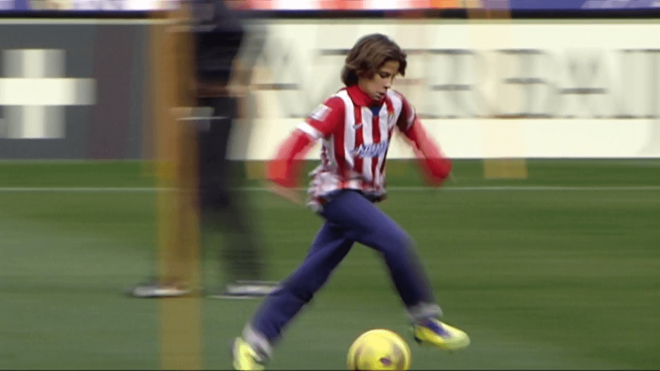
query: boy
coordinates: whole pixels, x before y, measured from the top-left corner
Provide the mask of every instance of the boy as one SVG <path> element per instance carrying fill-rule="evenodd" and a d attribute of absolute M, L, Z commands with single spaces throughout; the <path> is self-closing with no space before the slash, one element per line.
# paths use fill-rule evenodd
<path fill-rule="evenodd" d="M 405 306 L 418 342 L 430 344 L 446 350 L 462 349 L 469 345 L 469 337 L 462 331 L 442 323 L 437 319 L 442 313 L 434 298 L 428 281 L 415 254 L 410 238 L 396 223 L 373 205 L 385 198 L 385 159 L 394 128 L 404 134 L 412 146 L 431 184 L 438 187 L 450 173 L 452 166 L 422 127 L 413 108 L 402 95 L 390 89 L 396 74 L 405 75 L 406 55 L 397 44 L 381 33 L 362 37 L 348 54 L 342 73 L 342 81 L 347 86 L 328 99 L 299 126 L 280 148 L 276 158 L 267 167 L 267 177 L 274 185 L 274 191 L 295 201 L 295 194 L 289 189 L 295 187 L 302 158 L 318 139 L 323 139 L 321 164 L 312 174 L 309 205 L 327 221 L 317 235 L 304 261 L 294 273 L 285 280 L 280 288 L 269 295 L 243 331 L 243 336 L 235 339 L 232 346 L 233 367 L 237 369 L 263 369 L 285 327 L 324 284 L 332 272 L 348 253 L 356 241 L 380 252 L 386 263 L 395 286 Z"/>

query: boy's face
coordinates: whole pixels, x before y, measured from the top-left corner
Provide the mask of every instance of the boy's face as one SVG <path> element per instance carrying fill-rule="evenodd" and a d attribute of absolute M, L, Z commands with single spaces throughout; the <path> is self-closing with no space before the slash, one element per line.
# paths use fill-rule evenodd
<path fill-rule="evenodd" d="M 365 76 L 358 77 L 358 85 L 360 89 L 376 101 L 380 101 L 391 87 L 399 69 L 399 62 L 390 60 L 383 64 L 380 69 L 376 72 L 372 78 L 368 78 Z"/>

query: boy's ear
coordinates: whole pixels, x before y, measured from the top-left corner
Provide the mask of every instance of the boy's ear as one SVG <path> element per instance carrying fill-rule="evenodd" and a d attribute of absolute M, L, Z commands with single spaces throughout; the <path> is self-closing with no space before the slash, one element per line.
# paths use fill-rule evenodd
<path fill-rule="evenodd" d="M 363 78 L 370 79 L 373 75 L 368 72 L 370 71 L 364 70 L 358 70 L 357 69 L 356 74 L 358 78 Z"/>

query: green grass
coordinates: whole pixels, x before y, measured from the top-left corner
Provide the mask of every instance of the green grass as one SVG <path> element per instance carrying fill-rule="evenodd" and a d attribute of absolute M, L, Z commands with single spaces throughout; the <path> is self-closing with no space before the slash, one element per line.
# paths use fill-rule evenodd
<path fill-rule="evenodd" d="M 409 191 L 393 190 L 381 208 L 402 225 L 414 239 L 447 320 L 470 333 L 473 343 L 467 351 L 451 355 L 412 345 L 414 369 L 654 369 L 660 364 L 656 347 L 660 342 L 660 189 L 562 190 L 506 190 Z M 154 272 L 155 235 L 155 197 L 151 192 L 0 192 L 0 369 L 158 369 L 158 302 L 123 297 L 123 290 Z M 408 334 L 403 310 L 375 253 L 358 244 L 313 303 L 291 326 L 276 352 L 271 369 L 344 369 L 347 348 L 358 333 L 378 326 Z M 622 186 L 660 186 L 660 161 L 529 161 L 529 180 L 484 180 L 480 162 L 457 161 L 455 173 L 457 182 L 449 182 L 446 187 L 531 186 L 607 187 Z M 144 176 L 142 163 L 58 163 L 0 162 L 0 187 L 151 187 L 152 180 Z M 251 192 L 270 256 L 270 279 L 280 280 L 298 265 L 322 221 L 307 210 L 263 192 Z M 257 307 L 258 301 L 223 301 L 204 299 L 204 366 L 209 369 L 229 369 L 227 346 Z M 391 186 L 420 186 L 414 167 L 403 167 L 392 179 Z"/>

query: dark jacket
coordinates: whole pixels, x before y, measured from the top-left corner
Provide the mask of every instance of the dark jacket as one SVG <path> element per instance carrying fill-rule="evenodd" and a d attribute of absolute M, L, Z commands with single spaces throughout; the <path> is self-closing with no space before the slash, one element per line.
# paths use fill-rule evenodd
<path fill-rule="evenodd" d="M 196 69 L 198 81 L 206 83 L 227 83 L 231 74 L 233 61 L 238 54 L 246 33 L 243 23 L 242 13 L 229 9 L 223 0 L 193 0 L 192 16 L 194 20 L 193 31 L 196 43 Z"/>

